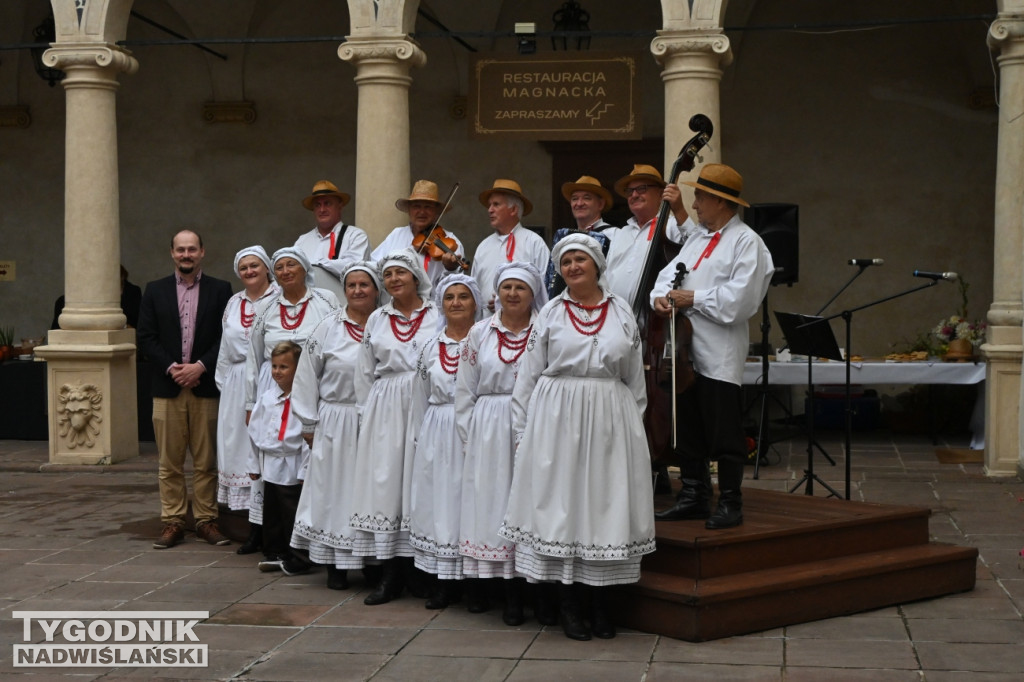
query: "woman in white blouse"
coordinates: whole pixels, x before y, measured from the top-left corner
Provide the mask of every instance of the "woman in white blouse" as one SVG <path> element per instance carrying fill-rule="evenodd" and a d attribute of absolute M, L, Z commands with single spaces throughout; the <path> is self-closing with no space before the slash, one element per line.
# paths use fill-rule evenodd
<path fill-rule="evenodd" d="M 451 602 L 453 581 L 462 580 L 462 560 L 459 553 L 459 538 L 463 465 L 463 444 L 456 429 L 455 404 L 456 383 L 466 337 L 484 305 L 478 285 L 472 277 L 458 272 L 440 278 L 435 293 L 435 304 L 443 312 L 438 324 L 442 327 L 420 352 L 414 386 L 413 429 L 417 433 L 410 492 L 410 541 L 413 547 L 415 566 L 433 577 L 426 609 L 444 609 Z"/>
<path fill-rule="evenodd" d="M 476 324 L 470 332 L 459 373 L 456 400 L 457 426 L 466 450 L 462 497 L 460 552 L 463 557 L 463 571 L 467 578 L 466 601 L 469 612 L 482 612 L 489 609 L 484 579 L 502 579 L 505 593 L 504 623 L 515 626 L 524 622 L 521 585 L 515 579 L 514 544 L 501 537 L 498 533 L 506 508 L 513 470 L 514 451 L 511 404 L 512 392 L 536 314 L 547 300 L 540 272 L 530 263 L 516 261 L 498 266 L 492 286 L 496 293 L 496 312 L 487 319 Z"/>
<path fill-rule="evenodd" d="M 273 300 L 280 291 L 270 276 L 271 262 L 263 246 L 255 245 L 240 250 L 234 257 L 234 270 L 245 288 L 229 299 L 222 320 L 223 330 L 214 379 L 220 392 L 217 435 L 218 479 L 218 502 L 233 510 L 250 509 L 250 481 L 246 467 L 252 446 L 246 427 L 245 416 L 245 370 L 251 332 L 258 313 Z M 252 554 L 262 548 L 262 532 L 260 523 L 251 523 L 249 537 L 237 550 L 237 554 Z"/>
<path fill-rule="evenodd" d="M 530 581 L 554 581 L 559 584 L 560 618 L 566 636 L 580 640 L 615 637 L 615 629 L 604 607 L 604 587 L 639 581 L 641 557 L 655 550 L 652 486 L 649 453 L 641 418 L 646 402 L 638 328 L 630 308 L 603 286 L 604 257 L 598 242 L 583 234 L 572 234 L 557 243 L 554 256 L 568 288 L 544 306 L 534 326 L 512 397 L 513 427 L 518 445 L 509 504 L 500 534 L 516 545 L 515 568 Z M 590 603 L 589 625 L 585 620 L 581 597 Z"/>
<path fill-rule="evenodd" d="M 302 346 L 312 331 L 323 318 L 339 307 L 338 298 L 331 292 L 313 287 L 309 261 L 305 254 L 292 246 L 276 250 L 271 260 L 273 273 L 280 290 L 279 295 L 260 311 L 255 320 L 251 335 L 245 369 L 245 397 L 246 421 L 259 395 L 270 387 L 272 380 L 270 376 L 270 352 L 280 341 L 290 340 Z M 254 481 L 252 487 L 249 521 L 262 523 L 262 482 Z"/>
<path fill-rule="evenodd" d="M 414 441 L 411 416 L 414 377 L 419 354 L 437 331 L 438 313 L 431 299 L 431 285 L 418 256 L 409 249 L 386 255 L 379 263 L 383 284 L 392 300 L 373 312 L 367 321 L 355 380 L 357 401 L 362 407 L 354 477 L 354 491 L 350 524 L 354 532 L 353 554 L 384 563 L 379 585 L 363 600 L 366 605 L 383 604 L 400 595 L 404 587 L 402 557 L 411 574 L 413 552 L 409 542 L 409 492 Z"/>
<path fill-rule="evenodd" d="M 363 568 L 364 559 L 352 555 L 352 534 L 349 524 L 359 419 L 355 390 L 355 379 L 365 326 L 369 316 L 378 307 L 382 286 L 376 264 L 370 261 L 358 261 L 349 267 L 342 276 L 346 306 L 328 315 L 313 331 L 300 358 L 292 392 L 292 412 L 301 421 L 303 435 L 312 448 L 309 471 L 300 498 L 291 540 L 291 547 L 307 551 L 312 562 L 327 565 L 327 587 L 331 589 L 348 589 L 347 570 Z"/>

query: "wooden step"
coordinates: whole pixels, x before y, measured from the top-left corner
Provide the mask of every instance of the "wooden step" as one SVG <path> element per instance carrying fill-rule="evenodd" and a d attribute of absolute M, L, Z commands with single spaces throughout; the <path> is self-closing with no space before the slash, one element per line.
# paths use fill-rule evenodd
<path fill-rule="evenodd" d="M 618 590 L 613 599 L 616 621 L 626 627 L 690 641 L 702 641 L 751 633 L 778 627 L 855 613 L 974 589 L 977 549 L 935 544 L 929 544 L 820 561 L 705 580 L 701 580 L 661 573 L 644 572 L 638 584 Z"/>

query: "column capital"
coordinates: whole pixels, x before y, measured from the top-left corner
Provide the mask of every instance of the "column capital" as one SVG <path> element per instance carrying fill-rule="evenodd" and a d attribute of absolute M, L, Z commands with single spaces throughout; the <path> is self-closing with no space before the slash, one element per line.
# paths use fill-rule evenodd
<path fill-rule="evenodd" d="M 1018 42 L 1024 42 L 1024 17 L 1008 15 L 1000 15 L 990 26 L 987 37 L 987 44 L 991 50 L 1004 50 Z"/>
<path fill-rule="evenodd" d="M 651 51 L 655 58 L 660 64 L 664 65 L 670 60 L 678 56 L 703 55 L 717 58 L 720 67 L 725 67 L 732 63 L 733 57 L 729 38 L 720 32 L 659 31 L 657 37 L 651 42 Z"/>
<path fill-rule="evenodd" d="M 338 53 L 340 59 L 358 65 L 364 62 L 382 63 L 390 62 L 403 65 L 407 67 L 421 67 L 426 64 L 426 54 L 416 43 L 406 37 L 380 38 L 376 37 L 370 38 L 349 37 L 339 48 Z"/>
<path fill-rule="evenodd" d="M 44 52 L 42 59 L 47 66 L 67 71 L 76 67 L 90 67 L 113 70 L 117 73 L 123 72 L 130 74 L 135 73 L 138 68 L 138 62 L 129 51 L 115 45 L 91 42 L 79 43 L 58 43 Z"/>

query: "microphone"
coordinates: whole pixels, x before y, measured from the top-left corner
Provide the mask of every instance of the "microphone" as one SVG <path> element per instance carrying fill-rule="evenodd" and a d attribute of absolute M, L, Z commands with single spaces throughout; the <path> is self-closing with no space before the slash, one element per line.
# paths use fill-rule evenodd
<path fill-rule="evenodd" d="M 849 265 L 854 265 L 862 267 L 873 266 L 880 266 L 884 264 L 884 259 L 878 258 L 872 259 L 850 259 L 848 262 Z"/>
<path fill-rule="evenodd" d="M 939 280 L 956 281 L 959 275 L 955 272 L 943 272 L 941 273 L 916 270 L 912 272 L 914 277 L 931 279 L 932 280 Z"/>

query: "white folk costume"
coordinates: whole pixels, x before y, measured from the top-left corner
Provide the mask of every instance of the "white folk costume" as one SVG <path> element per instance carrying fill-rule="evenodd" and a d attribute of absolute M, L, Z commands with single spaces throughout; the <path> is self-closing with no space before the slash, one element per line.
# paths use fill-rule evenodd
<path fill-rule="evenodd" d="M 410 226 L 406 225 L 395 228 L 370 255 L 371 259 L 378 260 L 390 253 L 411 247 L 415 236 Z M 436 286 L 441 279 L 448 273 L 441 261 L 431 259 L 429 255 L 421 254 L 419 257 L 431 281 L 432 286 Z M 464 247 L 461 241 L 454 235 L 446 231 L 449 237 L 455 240 L 456 244 L 455 253 L 461 257 L 465 255 Z"/>
<path fill-rule="evenodd" d="M 628 307 L 632 307 L 635 300 L 652 238 L 656 219 L 647 222 L 642 226 L 638 225 L 635 217 L 631 217 L 622 228 L 607 228 L 603 234 L 611 238 L 611 243 L 607 256 L 607 290 L 619 297 Z M 689 218 L 680 227 L 673 215 L 669 215 L 666 227 L 666 234 L 669 240 L 678 244 L 684 243 L 691 231 L 698 226 Z"/>
<path fill-rule="evenodd" d="M 273 257 L 273 262 L 285 257 L 296 258 L 306 269 L 306 294 L 295 304 L 290 303 L 282 292 L 258 316 L 252 329 L 245 370 L 245 410 L 252 410 L 257 397 L 273 385 L 270 375 L 270 354 L 278 342 L 289 340 L 303 346 L 309 335 L 322 319 L 340 307 L 336 296 L 329 291 L 313 288 L 311 284 L 312 278 L 305 255 L 291 247 L 276 251 Z M 258 481 L 253 483 L 249 520 L 253 523 L 262 523 L 262 484 Z"/>
<path fill-rule="evenodd" d="M 408 319 L 389 302 L 371 313 L 366 325 L 355 379 L 357 403 L 362 406 L 356 461 L 354 491 L 350 524 L 354 531 L 353 554 L 385 560 L 400 556 L 413 557 L 408 535 L 409 525 L 409 487 L 415 434 L 411 433 L 411 413 L 416 365 L 420 353 L 437 331 L 438 313 L 430 297 L 430 283 L 417 257 L 410 251 L 387 255 L 380 263 L 380 271 L 396 265 L 409 270 L 416 277 L 422 305 Z"/>
<path fill-rule="evenodd" d="M 515 261 L 529 262 L 535 266 L 541 273 L 545 272 L 550 258 L 550 252 L 542 237 L 518 223 L 509 234 L 503 236 L 493 232 L 480 243 L 476 251 L 471 270 L 471 274 L 479 284 L 485 303 L 495 296 L 494 280 L 498 267 L 503 264 Z"/>
<path fill-rule="evenodd" d="M 245 368 L 252 327 L 262 308 L 272 302 L 279 292 L 277 285 L 271 282 L 264 294 L 255 301 L 249 299 L 244 289 L 233 295 L 228 301 L 222 320 L 222 333 L 215 374 L 215 381 L 220 392 L 217 428 L 218 486 L 217 501 L 232 510 L 248 509 L 250 505 L 250 489 L 252 481 L 248 477 L 248 460 L 252 447 L 245 421 Z M 234 257 L 234 269 L 237 276 L 239 260 L 248 256 L 255 256 L 265 264 L 269 273 L 271 267 L 270 258 L 262 247 L 254 246 L 240 250 Z"/>
<path fill-rule="evenodd" d="M 641 557 L 655 550 L 653 504 L 649 452 L 641 417 L 647 401 L 643 375 L 639 333 L 632 311 L 615 294 L 606 294 L 598 305 L 585 308 L 570 298 L 568 290 L 547 303 L 536 320 L 513 393 L 512 410 L 514 435 L 519 442 L 508 509 L 499 534 L 516 544 L 515 571 L 533 581 L 578 582 L 598 586 L 637 582 L 639 578 Z M 561 242 L 560 254 L 577 247 L 587 251 L 599 266 L 605 265 L 597 242 L 583 235 L 571 235 Z"/>
<path fill-rule="evenodd" d="M 291 543 L 294 548 L 308 550 L 310 559 L 316 563 L 336 566 L 341 569 L 357 569 L 364 565 L 363 559 L 352 555 L 352 533 L 349 525 L 359 421 L 355 390 L 355 379 L 363 336 L 363 328 L 350 320 L 343 308 L 328 315 L 312 332 L 300 357 L 292 392 L 293 414 L 301 422 L 303 432 L 314 434 L 309 472 L 300 497 Z"/>
<path fill-rule="evenodd" d="M 338 223 L 325 235 L 321 235 L 317 227 L 300 236 L 293 246 L 301 250 L 309 260 L 310 264 L 322 267 L 340 280 L 347 269 L 356 262 L 366 260 L 370 255 L 370 241 L 365 231 L 353 225 L 346 225 L 343 221 Z"/>
<path fill-rule="evenodd" d="M 457 341 L 448 336 L 446 329 L 442 329 L 425 346 L 419 357 L 415 378 L 412 422 L 417 433 L 410 490 L 410 542 L 413 548 L 416 568 L 448 580 L 462 579 L 462 560 L 459 553 L 459 538 L 464 448 L 456 428 L 455 405 L 456 381 L 465 340 Z M 435 304 L 441 309 L 445 291 L 453 285 L 467 286 L 473 295 L 477 315 L 484 307 L 478 284 L 470 277 L 457 272 L 443 277 L 435 293 Z M 438 317 L 439 325 L 445 324 L 444 317 Z"/>
<path fill-rule="evenodd" d="M 459 544 L 465 576 L 473 578 L 515 578 L 514 552 L 516 546 L 498 534 L 505 513 L 512 480 L 515 451 L 512 426 L 512 390 L 522 366 L 524 352 L 537 313 L 547 300 L 539 271 L 528 272 L 524 263 L 516 262 L 502 267 L 496 277 L 495 290 L 499 287 L 504 272 L 527 283 L 535 293 L 531 323 L 527 328 L 514 333 L 502 324 L 500 301 L 496 301 L 497 310 L 491 317 L 475 324 L 467 338 L 459 373 L 456 397 L 456 419 L 460 437 L 465 445 L 460 537 Z"/>

